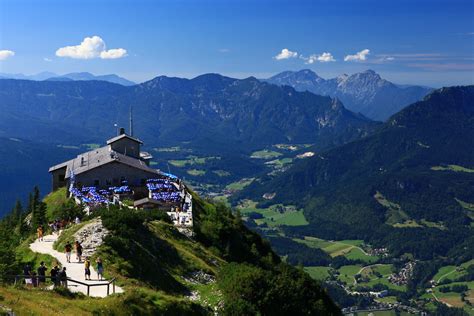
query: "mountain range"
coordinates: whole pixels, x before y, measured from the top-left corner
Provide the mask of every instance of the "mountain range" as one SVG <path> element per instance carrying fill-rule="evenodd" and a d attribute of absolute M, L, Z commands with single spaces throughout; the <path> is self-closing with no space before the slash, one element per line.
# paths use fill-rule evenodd
<path fill-rule="evenodd" d="M 310 143 L 322 149 L 345 143 L 366 136 L 379 124 L 345 109 L 340 101 L 306 92 L 299 92 L 290 87 L 282 87 L 262 82 L 254 78 L 239 80 L 215 74 L 207 74 L 191 79 L 171 78 L 162 76 L 135 86 L 125 86 L 102 81 L 40 81 L 5 79 L 0 80 L 0 137 L 21 139 L 37 144 L 44 144 L 45 149 L 51 145 L 62 148 L 76 148 L 84 144 L 101 144 L 116 133 L 115 123 L 119 126 L 128 126 L 129 112 L 132 106 L 135 125 L 134 132 L 149 148 L 180 145 L 184 142 L 189 147 L 200 148 L 207 155 L 236 156 L 232 161 L 247 160 L 250 152 L 278 143 Z M 11 199 L 1 201 L 3 209 L 11 204 Z M 8 185 L 8 177 L 3 177 L 1 188 Z M 44 168 L 44 180 L 48 176 Z M 241 158 L 242 152 L 247 158 Z M 31 165 L 25 162 L 25 168 Z"/>
<path fill-rule="evenodd" d="M 30 80 L 41 81 L 45 80 L 54 81 L 71 81 L 92 80 L 105 81 L 122 85 L 127 86 L 135 85 L 136 83 L 134 82 L 114 74 L 102 75 L 95 75 L 88 72 L 84 72 L 68 73 L 63 75 L 59 75 L 55 73 L 51 72 L 40 72 L 40 73 L 32 75 L 0 73 L 0 79 L 13 79 Z"/>
<path fill-rule="evenodd" d="M 383 121 L 399 111 L 408 105 L 421 99 L 433 89 L 420 86 L 397 85 L 382 78 L 374 70 L 368 70 L 363 72 L 350 75 L 344 74 L 335 78 L 329 79 L 325 79 L 308 69 L 297 71 L 285 71 L 265 80 L 267 82 L 279 85 L 287 85 L 292 87 L 299 91 L 309 91 L 319 95 L 326 95 L 340 99 L 347 109 L 357 113 L 361 113 L 371 119 Z"/>
<path fill-rule="evenodd" d="M 474 240 L 470 226 L 474 217 L 474 86 L 445 88 L 437 90 L 393 116 L 370 136 L 320 153 L 295 165 L 277 177 L 268 177 L 247 187 L 237 198 L 250 198 L 261 201 L 261 206 L 278 203 L 296 205 L 303 210 L 310 224 L 306 226 L 285 228 L 288 236 L 314 236 L 331 240 L 362 239 L 376 246 L 388 247 L 395 256 L 410 253 L 419 259 L 430 259 L 437 256 L 447 256 L 451 258 L 468 253 L 474 253 Z M 262 198 L 266 192 L 275 197 L 270 201 Z"/>
<path fill-rule="evenodd" d="M 136 133 L 149 145 L 182 141 L 200 142 L 245 143 L 244 147 L 258 147 L 279 142 L 314 143 L 321 147 L 337 145 L 365 135 L 377 124 L 344 108 L 341 102 L 307 92 L 298 92 L 290 87 L 281 87 L 261 82 L 254 78 L 239 80 L 215 74 L 209 74 L 190 79 L 159 77 L 139 85 L 128 87 L 99 81 L 48 81 L 0 80 L 0 108 L 4 114 L 0 120 L 0 136 L 8 137 L 31 138 L 42 141 L 79 144 L 92 141 L 102 141 L 105 135 L 112 136 L 115 132 L 114 123 L 128 127 L 129 109 L 133 108 Z M 54 138 L 48 138 L 52 129 L 56 130 Z"/>

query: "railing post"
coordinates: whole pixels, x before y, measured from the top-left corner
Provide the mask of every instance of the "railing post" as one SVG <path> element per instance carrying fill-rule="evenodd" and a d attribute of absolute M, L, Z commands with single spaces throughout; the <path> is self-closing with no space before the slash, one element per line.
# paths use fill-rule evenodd
<path fill-rule="evenodd" d="M 111 284 L 107 284 L 107 296 L 109 296 L 109 287 L 110 289 L 109 285 Z"/>
<path fill-rule="evenodd" d="M 90 296 L 90 287 L 91 286 L 87 285 L 87 296 Z"/>
<path fill-rule="evenodd" d="M 115 295 L 115 279 L 113 282 L 113 292 Z"/>

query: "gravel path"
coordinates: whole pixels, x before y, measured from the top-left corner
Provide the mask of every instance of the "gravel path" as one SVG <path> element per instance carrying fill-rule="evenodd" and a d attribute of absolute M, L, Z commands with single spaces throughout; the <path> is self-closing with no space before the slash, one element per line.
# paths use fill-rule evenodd
<path fill-rule="evenodd" d="M 44 237 L 44 241 L 37 240 L 30 245 L 30 249 L 35 252 L 51 255 L 58 260 L 62 267 L 66 267 L 66 271 L 69 278 L 80 281 L 87 284 L 104 284 L 108 282 L 105 280 L 101 281 L 97 280 L 97 274 L 94 268 L 95 263 L 91 263 L 91 277 L 93 280 L 89 281 L 85 281 L 84 272 L 84 262 L 79 263 L 76 259 L 75 253 L 72 253 L 71 258 L 71 263 L 67 262 L 65 253 L 59 252 L 53 249 L 53 245 L 59 236 L 55 235 L 48 235 Z M 90 288 L 90 296 L 97 297 L 107 297 L 107 286 L 95 286 Z M 73 292 L 81 292 L 87 295 L 87 287 L 73 282 L 68 282 L 68 288 Z M 115 285 L 115 293 L 122 293 L 123 289 Z M 114 293 L 113 292 L 111 283 L 110 288 L 110 294 Z"/>

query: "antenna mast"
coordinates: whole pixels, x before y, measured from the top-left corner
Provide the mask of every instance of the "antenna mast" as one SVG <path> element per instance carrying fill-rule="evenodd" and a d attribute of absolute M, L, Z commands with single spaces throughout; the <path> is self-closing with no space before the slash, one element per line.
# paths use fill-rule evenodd
<path fill-rule="evenodd" d="M 132 105 L 130 105 L 130 124 L 129 128 L 130 136 L 133 136 L 133 120 Z"/>

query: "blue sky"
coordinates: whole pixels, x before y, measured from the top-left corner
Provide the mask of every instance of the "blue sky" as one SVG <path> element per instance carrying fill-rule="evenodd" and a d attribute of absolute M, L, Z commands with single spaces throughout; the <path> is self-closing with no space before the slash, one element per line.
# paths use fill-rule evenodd
<path fill-rule="evenodd" d="M 0 72 L 29 74 L 47 71 L 60 73 L 87 71 L 97 74 L 115 73 L 139 82 L 161 75 L 192 77 L 204 73 L 215 72 L 238 78 L 252 76 L 267 77 L 281 71 L 309 68 L 324 77 L 373 69 L 394 82 L 438 86 L 474 83 L 474 1 L 445 0 L 374 1 L 362 0 L 303 1 L 255 0 L 170 1 L 120 0 L 79 0 L 48 1 L 0 0 Z M 75 47 L 88 38 L 82 46 Z M 279 55 L 285 48 L 288 52 Z"/>

